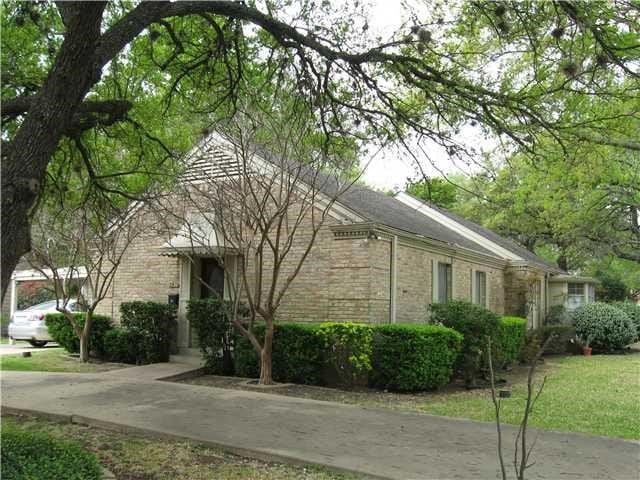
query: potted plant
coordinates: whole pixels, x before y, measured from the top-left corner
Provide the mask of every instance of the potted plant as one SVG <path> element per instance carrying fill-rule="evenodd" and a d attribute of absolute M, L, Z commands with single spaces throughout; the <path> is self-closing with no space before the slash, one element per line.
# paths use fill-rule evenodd
<path fill-rule="evenodd" d="M 582 352 L 584 356 L 591 356 L 592 352 L 592 347 L 590 347 L 590 337 L 589 337 L 585 339 L 580 339 L 582 346 Z"/>

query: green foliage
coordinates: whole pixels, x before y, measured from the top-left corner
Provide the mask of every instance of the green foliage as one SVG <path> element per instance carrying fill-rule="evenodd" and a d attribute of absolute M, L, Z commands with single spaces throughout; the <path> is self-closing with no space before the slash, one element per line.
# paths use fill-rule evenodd
<path fill-rule="evenodd" d="M 570 322 L 570 317 L 566 309 L 563 305 L 554 305 L 549 308 L 545 321 L 546 325 L 557 325 L 566 324 Z"/>
<path fill-rule="evenodd" d="M 596 278 L 600 279 L 600 284 L 596 284 L 596 295 L 598 300 L 604 302 L 623 301 L 628 298 L 629 288 L 621 279 L 606 272 L 596 272 Z"/>
<path fill-rule="evenodd" d="M 147 357 L 146 353 L 140 348 L 143 343 L 139 333 L 120 328 L 115 328 L 106 332 L 104 336 L 104 358 L 110 361 L 123 363 L 138 364 L 144 363 Z"/>
<path fill-rule="evenodd" d="M 613 302 L 612 305 L 622 311 L 627 315 L 634 325 L 636 329 L 636 341 L 640 341 L 640 305 L 637 304 L 630 301 L 625 301 L 621 302 Z"/>
<path fill-rule="evenodd" d="M 501 368 L 514 364 L 520 360 L 525 342 L 525 337 L 527 329 L 527 322 L 526 318 L 505 316 L 499 319 L 498 327 L 496 331 L 495 338 L 492 343 L 492 361 L 496 367 Z"/>
<path fill-rule="evenodd" d="M 406 192 L 421 200 L 447 209 L 451 207 L 456 203 L 457 195 L 457 187 L 446 179 L 438 177 L 428 177 L 407 183 L 405 188 Z"/>
<path fill-rule="evenodd" d="M 454 300 L 444 303 L 436 303 L 431 305 L 431 322 L 440 323 L 461 333 L 464 338 L 461 353 L 456 364 L 456 369 L 462 376 L 468 385 L 474 384 L 475 380 L 486 368 L 487 364 L 486 350 L 488 337 L 494 338 L 498 328 L 499 318 L 496 314 L 481 306 L 464 301 Z"/>
<path fill-rule="evenodd" d="M 372 368 L 371 359 L 373 332 L 373 327 L 367 324 L 326 322 L 320 325 L 318 332 L 324 346 L 326 366 L 328 370 L 327 374 L 330 382 L 334 381 L 339 384 L 349 385 L 366 384 L 368 375 Z"/>
<path fill-rule="evenodd" d="M 74 442 L 55 439 L 48 435 L 40 432 L 31 432 L 16 428 L 9 424 L 3 424 L 2 435 L 1 463 L 2 467 L 2 479 L 11 480 L 98 480 L 103 478 L 102 470 L 96 456 L 86 450 L 79 444 Z"/>
<path fill-rule="evenodd" d="M 575 326 L 576 333 L 580 340 L 599 351 L 609 351 L 621 349 L 634 341 L 637 336 L 636 328 L 632 321 L 625 312 L 611 305 L 600 302 L 594 302 L 581 306 L 572 313 L 572 320 Z"/>
<path fill-rule="evenodd" d="M 274 326 L 273 349 L 272 355 L 273 363 L 273 376 L 276 381 L 309 384 L 321 384 L 321 376 L 324 363 L 324 344 L 318 333 L 319 325 L 299 323 L 278 323 Z M 236 374 L 248 377 L 258 377 L 260 373 L 260 360 L 257 353 L 247 338 L 239 335 L 234 350 L 234 359 Z M 255 325 L 253 331 L 258 339 L 264 338 L 265 325 Z"/>
<path fill-rule="evenodd" d="M 525 344 L 522 351 L 522 361 L 528 364 L 534 359 L 537 353 L 547 340 L 553 335 L 553 337 L 549 342 L 543 354 L 547 355 L 552 354 L 563 354 L 567 353 L 570 345 L 575 336 L 575 329 L 570 325 L 549 325 L 527 331 L 525 339 Z"/>
<path fill-rule="evenodd" d="M 50 288 L 42 281 L 27 281 L 23 282 L 20 282 L 17 292 L 17 310 L 23 310 L 29 307 L 52 300 L 56 299 L 54 291 Z"/>
<path fill-rule="evenodd" d="M 374 387 L 402 391 L 417 391 L 438 388 L 447 384 L 453 373 L 453 366 L 460 350 L 463 338 L 461 334 L 449 328 L 435 325 L 413 324 L 391 324 L 375 326 L 373 341 L 371 382 Z"/>
<path fill-rule="evenodd" d="M 208 298 L 206 299 L 193 299 L 188 302 L 187 318 L 196 331 L 200 346 L 205 362 L 205 367 L 209 372 L 227 375 L 233 374 L 232 352 L 234 341 L 234 328 L 230 318 L 232 303 L 216 298 Z"/>
<path fill-rule="evenodd" d="M 53 339 L 70 353 L 79 353 L 80 347 L 79 339 L 73 327 L 67 318 L 61 313 L 50 313 L 45 316 L 45 320 L 49 333 Z M 98 356 L 102 356 L 104 352 L 104 337 L 106 332 L 113 328 L 110 317 L 101 315 L 94 314 L 92 318 L 92 323 L 89 341 L 89 351 Z M 73 315 L 78 325 L 82 328 L 85 320 L 85 313 L 74 313 Z"/>
<path fill-rule="evenodd" d="M 121 326 L 137 335 L 140 340 L 139 346 L 143 363 L 165 362 L 169 360 L 172 340 L 176 338 L 177 327 L 176 312 L 176 306 L 172 305 L 153 302 L 134 301 L 120 304 Z"/>

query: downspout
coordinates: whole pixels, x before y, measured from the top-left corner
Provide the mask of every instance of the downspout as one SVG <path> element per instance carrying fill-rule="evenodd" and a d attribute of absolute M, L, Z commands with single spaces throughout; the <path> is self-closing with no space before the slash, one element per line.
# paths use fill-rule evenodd
<path fill-rule="evenodd" d="M 397 301 L 397 260 L 398 240 L 398 236 L 394 235 L 391 239 L 390 248 L 390 298 L 389 319 L 390 323 L 396 323 Z"/>

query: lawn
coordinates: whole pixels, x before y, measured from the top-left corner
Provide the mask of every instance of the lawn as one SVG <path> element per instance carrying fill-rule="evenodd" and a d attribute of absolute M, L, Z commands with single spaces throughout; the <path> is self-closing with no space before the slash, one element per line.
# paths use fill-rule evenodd
<path fill-rule="evenodd" d="M 159 440 L 129 435 L 113 431 L 73 424 L 61 424 L 38 419 L 19 417 L 2 417 L 2 428 L 9 424 L 25 431 L 40 431 L 58 438 L 77 441 L 98 457 L 102 465 L 114 473 L 117 479 L 142 480 L 200 480 L 216 478 L 221 480 L 242 479 L 265 480 L 344 480 L 358 478 L 353 476 L 339 474 L 315 467 L 292 466 L 276 463 L 269 463 L 228 454 L 216 449 L 196 443 L 180 441 Z"/>
<path fill-rule="evenodd" d="M 531 425 L 542 428 L 634 439 L 640 439 L 640 351 L 632 354 L 622 355 L 611 355 L 547 357 L 539 369 L 538 382 L 547 374 L 548 379 L 531 419 Z M 438 392 L 423 392 L 408 394 L 381 391 L 370 389 L 344 390 L 303 385 L 283 384 L 261 392 L 360 405 L 369 407 L 419 411 L 440 415 L 484 421 L 494 421 L 490 392 L 486 389 L 468 391 L 458 385 L 451 385 Z M 526 387 L 526 367 L 518 366 L 512 371 L 497 375 L 507 380 L 512 389 L 512 397 L 503 400 L 503 422 L 517 424 L 522 416 Z M 255 390 L 245 379 L 208 375 L 182 381 L 186 383 L 232 389 Z"/>
<path fill-rule="evenodd" d="M 634 439 L 640 439 L 640 353 L 625 355 L 597 355 L 589 357 L 578 356 L 547 358 L 545 372 L 547 376 L 546 384 L 531 417 L 531 425 L 536 427 Z M 493 406 L 487 391 L 472 391 L 452 394 L 438 400 L 426 403 L 421 410 L 434 414 L 467 418 L 484 421 L 493 421 Z M 514 385 L 512 397 L 504 400 L 502 416 L 505 423 L 519 424 L 526 396 L 526 384 L 522 382 Z"/>
<path fill-rule="evenodd" d="M 29 371 L 73 372 L 76 373 L 91 373 L 129 367 L 130 365 L 114 363 L 101 362 L 93 360 L 88 363 L 81 363 L 77 358 L 69 356 L 65 350 L 61 348 L 49 348 L 34 352 L 33 351 L 31 357 L 24 357 L 20 354 L 12 355 L 5 355 L 0 357 L 0 370 Z"/>

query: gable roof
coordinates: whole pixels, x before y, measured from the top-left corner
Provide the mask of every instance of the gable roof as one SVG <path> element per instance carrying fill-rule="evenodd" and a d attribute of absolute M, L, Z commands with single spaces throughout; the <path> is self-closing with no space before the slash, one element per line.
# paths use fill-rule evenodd
<path fill-rule="evenodd" d="M 391 196 L 355 183 L 337 197 L 337 207 L 342 207 L 356 214 L 356 219 L 380 224 L 415 235 L 424 237 L 460 247 L 499 259 L 525 262 L 548 271 L 563 273 L 560 269 L 515 242 L 442 208 L 403 193 L 396 196 Z M 226 149 L 233 145 L 233 139 L 218 133 L 214 133 L 202 140 L 198 149 L 200 154 L 192 156 L 192 166 L 200 174 L 217 176 L 209 169 L 203 167 L 203 157 L 207 157 L 219 166 L 233 170 L 232 164 L 227 157 L 234 154 Z M 310 167 L 303 170 L 301 179 L 310 179 L 318 190 L 332 198 L 342 189 L 339 181 Z M 261 159 L 279 168 L 300 168 L 300 163 L 294 160 L 283 159 L 258 147 L 256 151 Z M 426 209 L 421 208 L 403 198 L 403 196 L 409 197 Z M 434 211 L 441 215 L 426 214 L 425 209 Z"/>

